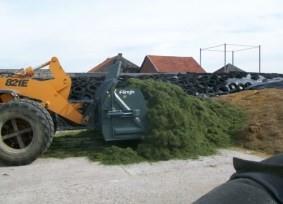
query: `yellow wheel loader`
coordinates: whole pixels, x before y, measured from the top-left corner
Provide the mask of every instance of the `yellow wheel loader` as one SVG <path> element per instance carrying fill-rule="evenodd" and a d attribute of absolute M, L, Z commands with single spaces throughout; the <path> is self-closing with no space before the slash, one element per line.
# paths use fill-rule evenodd
<path fill-rule="evenodd" d="M 36 68 L 29 67 L 16 73 L 10 74 L 0 75 L 0 161 L 12 165 L 22 165 L 30 163 L 36 159 L 40 154 L 47 150 L 52 141 L 52 138 L 56 131 L 57 124 L 56 115 L 70 124 L 75 128 L 80 127 L 92 129 L 96 127 L 100 129 L 106 141 L 120 140 L 139 139 L 143 138 L 146 130 L 146 105 L 144 97 L 142 93 L 139 89 L 128 87 L 118 87 L 119 77 L 121 65 L 119 61 L 112 65 L 103 82 L 96 91 L 95 95 L 91 96 L 91 100 L 69 100 L 72 83 L 70 76 L 64 72 L 57 58 L 53 57 L 51 60 Z M 45 79 L 35 77 L 34 72 L 45 67 L 48 67 L 51 73 L 51 78 Z"/>

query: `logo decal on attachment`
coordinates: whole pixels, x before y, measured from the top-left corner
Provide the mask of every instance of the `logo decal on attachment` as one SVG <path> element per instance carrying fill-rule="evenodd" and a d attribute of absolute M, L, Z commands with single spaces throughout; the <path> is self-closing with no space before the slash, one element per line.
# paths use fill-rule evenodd
<path fill-rule="evenodd" d="M 119 94 L 122 95 L 127 95 L 131 96 L 131 95 L 135 94 L 135 91 L 133 90 L 119 90 Z"/>

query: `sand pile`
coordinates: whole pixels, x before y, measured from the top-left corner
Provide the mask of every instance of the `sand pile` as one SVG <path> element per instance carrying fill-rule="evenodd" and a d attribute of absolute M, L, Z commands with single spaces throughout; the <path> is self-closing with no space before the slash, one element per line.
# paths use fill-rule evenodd
<path fill-rule="evenodd" d="M 237 143 L 244 147 L 249 148 L 255 150 L 259 150 L 264 152 L 273 154 L 283 152 L 283 90 L 277 89 L 266 89 L 262 90 L 253 90 L 241 92 L 224 96 L 218 97 L 217 100 L 225 101 L 243 108 L 247 112 L 248 118 L 248 122 L 246 128 L 238 135 L 237 139 Z"/>

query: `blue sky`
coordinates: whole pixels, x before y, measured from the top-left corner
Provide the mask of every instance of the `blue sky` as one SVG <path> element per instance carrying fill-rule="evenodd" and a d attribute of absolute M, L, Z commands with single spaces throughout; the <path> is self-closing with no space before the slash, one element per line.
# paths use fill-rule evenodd
<path fill-rule="evenodd" d="M 255 1 L 243 0 L 234 1 L 228 0 L 157 0 L 153 1 L 147 0 L 68 0 L 44 0 L 40 1 L 28 0 L 0 0 L 0 68 L 19 68 L 25 66 L 41 64 L 56 55 L 67 72 L 85 72 L 106 58 L 122 52 L 125 57 L 140 65 L 146 54 L 182 56 L 192 56 L 199 60 L 199 48 L 226 42 L 231 43 L 262 45 L 262 72 L 274 72 L 283 73 L 283 0 L 259 0 Z M 250 71 L 257 71 L 258 62 L 256 49 L 244 52 L 235 55 L 235 65 Z M 203 55 L 203 65 L 207 71 L 213 71 L 223 65 L 223 54 L 206 52 Z"/>

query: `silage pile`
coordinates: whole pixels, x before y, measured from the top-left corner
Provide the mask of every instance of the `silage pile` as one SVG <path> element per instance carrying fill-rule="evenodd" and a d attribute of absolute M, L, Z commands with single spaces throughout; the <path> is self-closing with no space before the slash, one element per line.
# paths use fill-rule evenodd
<path fill-rule="evenodd" d="M 271 154 L 283 152 L 283 89 L 265 89 L 263 90 L 253 90 L 241 92 L 224 96 L 219 97 L 218 99 L 240 107 L 247 113 L 248 117 L 248 121 L 246 126 L 236 139 L 238 144 L 246 148 L 262 151 L 266 153 L 271 153 Z"/>
<path fill-rule="evenodd" d="M 188 95 L 178 86 L 168 83 L 151 80 L 144 80 L 130 79 L 129 82 L 132 87 L 137 87 L 141 89 L 147 101 L 148 111 L 147 117 L 149 122 L 148 131 L 144 140 L 134 148 L 122 148 L 115 146 L 106 149 L 102 154 L 98 155 L 99 160 L 105 163 L 131 163 L 137 161 L 150 160 L 148 161 L 166 160 L 176 158 L 192 158 L 201 155 L 206 155 L 214 153 L 217 147 L 225 147 L 231 144 L 233 137 L 243 126 L 245 122 L 245 118 L 243 113 L 238 108 L 224 103 L 209 99 L 202 99 Z"/>

